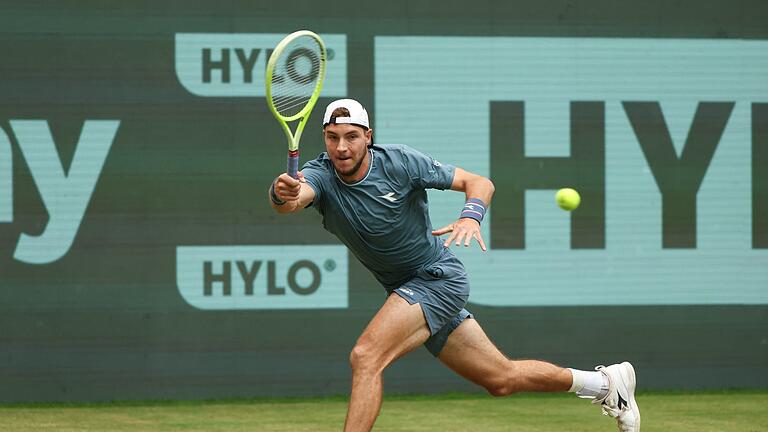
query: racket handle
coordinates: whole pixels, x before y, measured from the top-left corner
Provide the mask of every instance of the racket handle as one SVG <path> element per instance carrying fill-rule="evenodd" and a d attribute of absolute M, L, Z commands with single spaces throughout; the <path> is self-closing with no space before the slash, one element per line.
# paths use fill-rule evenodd
<path fill-rule="evenodd" d="M 293 179 L 298 179 L 298 174 L 299 154 L 299 150 L 289 151 L 287 161 L 287 172 Z"/>

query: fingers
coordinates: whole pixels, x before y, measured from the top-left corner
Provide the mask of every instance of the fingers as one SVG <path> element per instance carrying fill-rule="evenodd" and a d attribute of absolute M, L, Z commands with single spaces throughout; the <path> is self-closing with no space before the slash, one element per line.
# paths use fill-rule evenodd
<path fill-rule="evenodd" d="M 453 230 L 449 236 L 444 243 L 444 247 L 450 247 L 451 242 L 455 240 L 453 239 L 456 239 L 459 233 L 459 231 Z M 457 244 L 458 246 L 458 242 L 457 240 Z"/>
<path fill-rule="evenodd" d="M 475 236 L 475 237 L 478 242 L 480 246 L 482 251 L 487 251 L 487 248 L 481 235 L 479 231 L 478 231 Z"/>
<path fill-rule="evenodd" d="M 301 188 L 301 183 L 306 181 L 300 172 L 298 180 L 291 177 L 286 173 L 283 173 L 276 179 L 274 187 L 275 193 L 279 198 L 285 201 L 294 201 L 298 199 Z"/>
<path fill-rule="evenodd" d="M 455 238 L 457 233 L 454 230 L 454 224 L 448 224 L 450 225 L 432 231 L 432 236 L 439 236 L 447 233 L 451 233 L 449 237 L 443 243 L 444 247 L 449 247 L 451 242 Z"/>
<path fill-rule="evenodd" d="M 453 229 L 453 225 L 455 224 L 451 224 L 436 230 L 433 230 L 432 233 L 433 236 L 438 236 L 451 232 Z"/>
<path fill-rule="evenodd" d="M 469 247 L 471 240 L 473 236 L 472 232 L 464 230 L 456 231 L 455 246 L 461 246 L 463 242 L 465 247 Z"/>
<path fill-rule="evenodd" d="M 464 218 L 455 223 L 439 229 L 432 232 L 433 235 L 442 235 L 440 234 L 450 233 L 449 237 L 445 240 L 444 245 L 446 247 L 450 247 L 452 243 L 456 246 L 461 246 L 462 244 L 466 247 L 469 247 L 473 238 L 477 241 L 483 251 L 487 251 L 487 248 L 480 232 L 480 227 L 479 223 L 471 219 Z"/>
<path fill-rule="evenodd" d="M 277 182 L 279 183 L 283 183 L 288 186 L 294 187 L 295 186 L 299 186 L 300 182 L 300 180 L 295 179 L 286 173 L 284 173 L 279 176 L 278 175 Z M 303 179 L 303 177 L 302 173 L 298 176 Z"/>

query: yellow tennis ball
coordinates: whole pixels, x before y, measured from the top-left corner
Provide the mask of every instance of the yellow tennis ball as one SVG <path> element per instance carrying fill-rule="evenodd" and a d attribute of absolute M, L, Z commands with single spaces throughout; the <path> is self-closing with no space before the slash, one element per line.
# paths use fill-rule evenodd
<path fill-rule="evenodd" d="M 570 211 L 575 210 L 579 206 L 581 199 L 579 193 L 575 190 L 571 188 L 561 188 L 556 194 L 555 199 L 558 206 L 565 210 Z"/>

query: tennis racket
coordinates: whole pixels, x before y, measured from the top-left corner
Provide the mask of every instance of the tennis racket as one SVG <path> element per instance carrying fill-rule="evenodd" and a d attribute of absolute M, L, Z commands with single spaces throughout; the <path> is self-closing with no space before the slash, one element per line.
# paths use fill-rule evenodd
<path fill-rule="evenodd" d="M 266 97 L 269 108 L 284 130 L 288 141 L 287 173 L 294 178 L 298 179 L 299 149 L 299 142 L 304 128 L 321 91 L 326 71 L 326 48 L 321 38 L 316 34 L 306 29 L 289 34 L 276 46 L 269 59 L 266 72 Z M 288 122 L 299 121 L 294 133 L 289 127 Z"/>

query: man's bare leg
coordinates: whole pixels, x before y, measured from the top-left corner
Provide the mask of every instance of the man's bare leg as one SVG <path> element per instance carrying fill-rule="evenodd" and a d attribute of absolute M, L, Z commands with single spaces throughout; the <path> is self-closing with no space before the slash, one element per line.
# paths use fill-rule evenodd
<path fill-rule="evenodd" d="M 382 371 L 398 358 L 422 344 L 431 336 L 421 308 L 419 304 L 411 305 L 396 294 L 392 294 L 372 320 L 359 338 L 350 355 L 350 361 L 352 369 L 352 388 L 348 412 L 344 428 L 345 432 L 362 431 L 370 431 L 379 413 L 382 399 Z"/>
<path fill-rule="evenodd" d="M 633 366 L 627 362 L 599 368 L 600 372 L 589 372 L 565 369 L 546 362 L 535 360 L 510 360 L 499 351 L 487 337 L 478 323 L 472 319 L 466 319 L 452 332 L 438 358 L 451 369 L 471 381 L 486 388 L 493 396 L 504 396 L 514 393 L 528 391 L 541 392 L 564 391 L 573 391 L 580 395 L 587 389 L 591 394 L 586 395 L 596 398 L 592 401 L 600 405 L 604 413 L 616 419 L 619 430 L 627 432 L 639 432 L 641 421 L 640 411 L 635 399 L 636 378 Z M 587 376 L 590 374 L 600 374 L 595 376 Z"/>
<path fill-rule="evenodd" d="M 438 358 L 450 368 L 463 377 L 485 388 L 495 396 L 503 396 L 523 391 L 542 392 L 568 391 L 572 384 L 572 375 L 570 371 L 550 363 L 536 360 L 510 360 L 497 349 L 474 319 L 467 319 L 452 332 Z"/>

